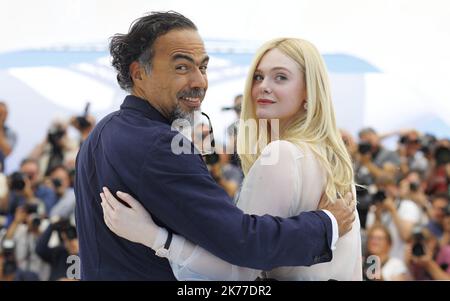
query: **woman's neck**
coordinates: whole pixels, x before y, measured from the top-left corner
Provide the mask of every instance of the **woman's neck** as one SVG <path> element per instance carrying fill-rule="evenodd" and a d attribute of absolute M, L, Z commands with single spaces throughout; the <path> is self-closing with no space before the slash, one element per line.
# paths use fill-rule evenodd
<path fill-rule="evenodd" d="M 271 120 L 276 120 L 276 123 L 272 125 L 272 121 L 268 122 L 269 143 L 273 141 L 280 140 L 284 135 L 288 128 L 291 124 L 292 120 L 272 119 Z"/>

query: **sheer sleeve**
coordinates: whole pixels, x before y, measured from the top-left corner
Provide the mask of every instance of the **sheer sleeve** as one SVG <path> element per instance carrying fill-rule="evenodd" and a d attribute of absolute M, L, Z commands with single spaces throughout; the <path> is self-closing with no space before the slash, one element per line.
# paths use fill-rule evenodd
<path fill-rule="evenodd" d="M 260 157 L 255 163 L 246 178 L 237 204 L 244 212 L 259 215 L 269 214 L 275 216 L 286 217 L 290 215 L 291 207 L 294 199 L 299 196 L 299 186 L 295 155 L 292 149 L 293 145 L 285 141 L 277 141 L 269 144 L 263 151 Z M 234 280 L 243 281 L 256 279 L 262 271 L 233 265 L 215 256 L 199 246 L 195 245 L 178 235 L 174 235 L 168 258 L 175 276 L 179 280 Z"/>
<path fill-rule="evenodd" d="M 196 280 L 225 281 L 250 281 L 254 280 L 260 275 L 260 271 L 254 269 L 236 266 L 229 263 L 212 254 L 199 246 L 195 245 L 183 237 L 178 235 L 174 235 L 168 258 L 175 277 L 179 280 L 189 281 Z"/>

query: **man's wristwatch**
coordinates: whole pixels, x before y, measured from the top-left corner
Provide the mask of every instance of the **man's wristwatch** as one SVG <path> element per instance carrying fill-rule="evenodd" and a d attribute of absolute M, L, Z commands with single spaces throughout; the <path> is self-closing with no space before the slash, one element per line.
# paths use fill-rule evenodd
<path fill-rule="evenodd" d="M 167 258 L 168 258 L 170 245 L 172 240 L 172 236 L 173 236 L 172 232 L 168 230 L 168 235 L 165 243 L 164 246 L 156 250 L 155 254 L 160 257 Z"/>

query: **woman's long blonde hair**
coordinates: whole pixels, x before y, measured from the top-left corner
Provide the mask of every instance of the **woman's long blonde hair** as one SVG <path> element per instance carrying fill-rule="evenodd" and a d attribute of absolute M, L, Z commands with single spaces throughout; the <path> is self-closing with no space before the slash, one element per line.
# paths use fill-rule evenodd
<path fill-rule="evenodd" d="M 290 38 L 278 38 L 265 43 L 257 52 L 250 67 L 245 86 L 243 97 L 240 125 L 251 120 L 258 120 L 251 94 L 255 71 L 261 59 L 267 51 L 276 48 L 296 62 L 304 75 L 307 92 L 307 100 L 308 110 L 304 111 L 299 111 L 292 122 L 280 134 L 280 139 L 289 141 L 300 147 L 307 144 L 317 156 L 326 172 L 326 186 L 325 193 L 330 201 L 335 200 L 336 196 L 343 197 L 347 192 L 351 192 L 354 183 L 352 162 L 336 125 L 335 115 L 331 99 L 328 77 L 323 59 L 314 45 L 305 40 Z M 237 150 L 240 157 L 244 174 L 246 175 L 251 167 L 260 155 L 265 145 L 261 143 L 256 150 L 249 149 L 261 142 L 261 135 L 266 135 L 259 129 L 255 131 L 247 131 L 241 125 L 237 140 Z"/>

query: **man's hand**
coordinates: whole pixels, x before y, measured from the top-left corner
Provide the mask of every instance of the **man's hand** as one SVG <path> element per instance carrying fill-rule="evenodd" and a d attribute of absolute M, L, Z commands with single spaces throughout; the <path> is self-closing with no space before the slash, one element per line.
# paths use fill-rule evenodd
<path fill-rule="evenodd" d="M 31 182 L 27 177 L 24 178 L 25 186 L 23 190 L 23 196 L 28 200 L 30 200 L 34 198 L 34 193 Z"/>
<path fill-rule="evenodd" d="M 86 120 L 88 124 L 88 125 L 84 127 L 80 124 L 77 116 L 73 117 L 70 118 L 70 125 L 77 129 L 81 134 L 89 134 L 92 129 L 94 128 L 95 124 L 96 121 L 94 116 L 90 115 L 88 115 L 87 117 L 86 115 Z"/>
<path fill-rule="evenodd" d="M 18 206 L 15 212 L 14 222 L 18 223 L 16 224 L 20 224 L 24 223 L 28 215 L 23 206 Z"/>
<path fill-rule="evenodd" d="M 420 191 L 416 192 L 411 193 L 410 198 L 415 202 L 422 208 L 426 208 L 428 207 L 430 203 L 424 193 Z"/>
<path fill-rule="evenodd" d="M 339 237 L 341 237 L 352 229 L 352 225 L 355 219 L 355 207 L 356 202 L 353 199 L 352 193 L 348 192 L 343 199 L 338 199 L 333 203 L 329 201 L 324 192 L 319 204 L 318 209 L 324 209 L 330 211 L 336 219 L 338 224 L 339 232 Z"/>
<path fill-rule="evenodd" d="M 383 199 L 382 205 L 383 209 L 387 210 L 390 213 L 392 213 L 397 210 L 395 202 L 393 198 L 391 197 L 387 197 L 384 201 Z"/>
<path fill-rule="evenodd" d="M 365 154 L 361 154 L 360 157 L 360 161 L 362 165 L 366 165 L 370 163 L 371 163 L 372 159 L 372 157 L 371 153 L 367 153 Z"/>

